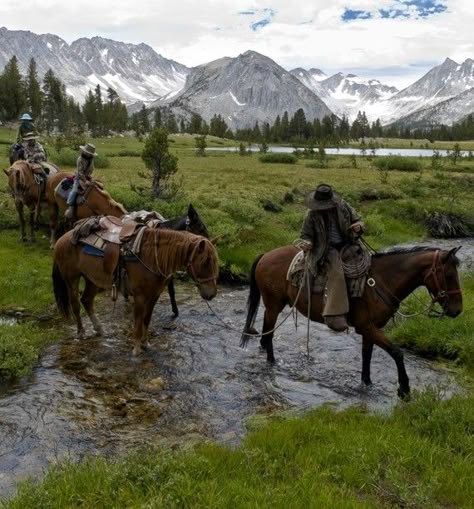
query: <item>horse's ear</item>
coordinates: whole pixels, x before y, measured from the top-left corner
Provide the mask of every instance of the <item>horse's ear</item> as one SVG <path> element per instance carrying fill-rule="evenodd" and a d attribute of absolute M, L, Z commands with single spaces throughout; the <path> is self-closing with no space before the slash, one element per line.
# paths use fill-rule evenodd
<path fill-rule="evenodd" d="M 211 244 L 212 243 L 215 247 L 219 241 L 222 237 L 222 235 L 215 237 L 210 240 Z"/>
<path fill-rule="evenodd" d="M 454 257 L 461 248 L 463 246 L 459 246 L 457 247 L 452 249 L 446 254 L 444 258 L 443 263 L 447 263 L 451 258 L 455 258 Z"/>
<path fill-rule="evenodd" d="M 9 177 L 10 176 L 9 171 L 8 171 L 4 169 L 3 170 L 7 177 Z"/>
<path fill-rule="evenodd" d="M 201 239 L 199 242 L 198 246 L 198 250 L 200 253 L 204 252 L 204 251 L 206 247 L 207 240 L 205 239 Z"/>
<path fill-rule="evenodd" d="M 190 203 L 188 207 L 188 217 L 193 218 L 197 217 L 197 213 L 195 209 L 191 203 Z"/>

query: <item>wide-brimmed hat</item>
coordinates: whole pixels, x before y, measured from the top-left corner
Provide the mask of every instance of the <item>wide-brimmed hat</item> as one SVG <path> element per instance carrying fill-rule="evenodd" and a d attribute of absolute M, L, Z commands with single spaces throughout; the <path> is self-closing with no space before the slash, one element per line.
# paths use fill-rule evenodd
<path fill-rule="evenodd" d="M 30 114 L 26 113 L 24 113 L 20 118 L 20 120 L 32 120 L 32 118 Z"/>
<path fill-rule="evenodd" d="M 39 137 L 32 132 L 29 132 L 24 135 L 22 139 L 25 141 L 35 140 Z"/>
<path fill-rule="evenodd" d="M 325 210 L 333 208 L 337 205 L 338 198 L 336 194 L 329 185 L 325 184 L 320 184 L 315 190 L 305 196 L 305 204 L 309 209 L 314 210 Z"/>
<path fill-rule="evenodd" d="M 87 143 L 86 144 L 82 146 L 82 144 L 80 147 L 81 151 L 94 157 L 98 155 L 96 151 L 96 147 L 93 144 Z"/>

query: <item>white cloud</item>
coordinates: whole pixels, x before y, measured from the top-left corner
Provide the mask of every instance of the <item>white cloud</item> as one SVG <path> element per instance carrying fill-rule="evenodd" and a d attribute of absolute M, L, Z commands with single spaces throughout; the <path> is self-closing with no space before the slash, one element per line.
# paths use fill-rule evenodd
<path fill-rule="evenodd" d="M 163 55 L 188 65 L 196 65 L 224 56 L 234 56 L 249 49 L 261 52 L 285 67 L 319 67 L 328 73 L 356 69 L 367 76 L 380 77 L 389 67 L 390 75 L 385 74 L 389 83 L 405 84 L 419 77 L 431 67 L 449 57 L 459 60 L 474 56 L 474 40 L 471 35 L 474 16 L 470 0 L 439 0 L 449 7 L 446 12 L 424 18 L 382 19 L 377 15 L 372 19 L 343 22 L 341 17 L 346 9 L 376 12 L 380 9 L 389 9 L 395 5 L 395 0 L 313 0 L 276 1 L 208 0 L 195 1 L 143 0 L 134 3 L 129 0 L 82 0 L 74 3 L 55 0 L 23 0 L 20 13 L 17 0 L 0 0 L 0 23 L 10 29 L 23 29 L 41 33 L 54 33 L 70 42 L 79 37 L 98 35 L 134 43 L 146 42 Z M 268 18 L 270 23 L 254 32 L 249 25 L 265 18 L 264 9 L 271 9 L 276 13 Z M 241 11 L 254 11 L 255 15 L 241 15 Z"/>

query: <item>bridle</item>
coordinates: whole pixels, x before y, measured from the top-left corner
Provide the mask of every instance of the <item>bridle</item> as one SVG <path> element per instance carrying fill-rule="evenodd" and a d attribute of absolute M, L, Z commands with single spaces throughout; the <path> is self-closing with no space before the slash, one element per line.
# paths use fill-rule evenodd
<path fill-rule="evenodd" d="M 432 298 L 431 304 L 433 305 L 437 302 L 444 308 L 446 307 L 449 301 L 449 297 L 455 295 L 461 295 L 463 291 L 459 288 L 448 290 L 447 287 L 447 283 L 444 269 L 444 265 L 441 261 L 440 256 L 440 250 L 436 250 L 433 255 L 432 265 L 424 278 L 424 283 Z M 428 287 L 427 282 L 429 278 L 432 278 L 436 292 L 432 292 Z"/>
<path fill-rule="evenodd" d="M 196 273 L 194 267 L 193 262 L 195 257 L 201 241 L 205 241 L 210 243 L 209 239 L 201 238 L 194 242 L 193 250 L 187 264 L 187 269 L 191 275 L 193 279 L 197 285 L 203 284 L 208 282 L 212 282 L 217 285 L 217 277 L 213 276 L 206 278 L 199 278 Z"/>

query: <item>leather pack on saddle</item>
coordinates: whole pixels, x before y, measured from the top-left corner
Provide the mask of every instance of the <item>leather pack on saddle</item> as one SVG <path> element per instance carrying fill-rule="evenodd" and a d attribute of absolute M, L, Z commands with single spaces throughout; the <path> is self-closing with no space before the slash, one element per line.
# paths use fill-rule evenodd
<path fill-rule="evenodd" d="M 361 297 L 363 293 L 371 264 L 371 256 L 357 244 L 353 244 L 348 246 L 341 251 L 341 259 L 346 281 L 349 297 Z M 306 257 L 304 251 L 299 251 L 293 259 L 287 273 L 287 280 L 294 286 L 299 288 L 304 282 L 306 263 Z M 318 273 L 314 273 L 311 266 L 308 266 L 312 283 L 312 293 L 323 294 L 327 284 L 327 268 L 322 265 Z"/>
<path fill-rule="evenodd" d="M 43 187 L 47 179 L 52 176 L 56 174 L 58 171 L 56 167 L 46 162 L 40 163 L 30 163 L 30 167 L 32 171 L 36 184 Z"/>

